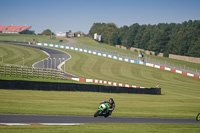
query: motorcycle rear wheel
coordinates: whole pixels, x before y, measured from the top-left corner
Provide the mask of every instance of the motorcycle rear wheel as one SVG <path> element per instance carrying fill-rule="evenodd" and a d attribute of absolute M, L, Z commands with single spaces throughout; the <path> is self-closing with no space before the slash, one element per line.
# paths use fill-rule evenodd
<path fill-rule="evenodd" d="M 196 116 L 196 120 L 199 121 L 200 119 L 200 113 Z"/>
<path fill-rule="evenodd" d="M 94 117 L 97 117 L 98 116 L 100 111 L 98 110 L 94 113 Z"/>

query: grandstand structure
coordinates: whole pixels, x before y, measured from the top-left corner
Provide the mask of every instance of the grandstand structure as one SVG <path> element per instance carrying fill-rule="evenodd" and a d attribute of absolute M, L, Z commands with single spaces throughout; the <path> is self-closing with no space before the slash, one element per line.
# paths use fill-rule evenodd
<path fill-rule="evenodd" d="M 33 26 L 8 26 L 0 25 L 0 33 L 14 33 L 18 34 L 23 31 L 26 30 L 27 30 Z"/>

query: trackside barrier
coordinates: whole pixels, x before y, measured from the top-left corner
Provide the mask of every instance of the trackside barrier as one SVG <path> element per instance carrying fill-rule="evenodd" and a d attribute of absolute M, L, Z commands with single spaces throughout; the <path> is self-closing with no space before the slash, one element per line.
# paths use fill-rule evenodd
<path fill-rule="evenodd" d="M 36 45 L 43 46 L 47 46 L 61 48 L 73 50 L 83 52 L 92 54 L 105 57 L 114 59 L 127 62 L 132 63 L 139 64 L 147 66 L 156 68 L 169 71 L 181 74 L 192 77 L 199 78 L 200 78 L 200 75 L 198 75 L 190 73 L 185 72 L 178 70 L 173 69 L 166 67 L 161 66 L 150 63 L 139 61 L 128 59 L 124 58 L 111 55 L 101 53 L 93 51 L 77 48 L 66 46 L 52 44 L 42 43 L 36 43 Z"/>
<path fill-rule="evenodd" d="M 95 85 L 93 84 L 84 84 L 66 83 L 62 83 L 44 82 L 30 81 L 12 80 L 0 80 L 0 89 L 20 90 L 34 90 L 53 91 L 72 91 L 91 92 L 95 92 L 114 93 L 127 93 L 142 94 L 161 95 L 161 88 L 133 88 L 114 86 Z"/>
<path fill-rule="evenodd" d="M 18 66 L 4 65 L 5 66 L 0 65 L 0 76 L 6 76 L 15 77 L 32 78 L 43 78 L 58 79 L 62 79 L 66 78 L 64 77 L 64 73 L 65 72 L 61 71 L 54 69 L 47 69 L 35 68 L 22 66 Z"/>

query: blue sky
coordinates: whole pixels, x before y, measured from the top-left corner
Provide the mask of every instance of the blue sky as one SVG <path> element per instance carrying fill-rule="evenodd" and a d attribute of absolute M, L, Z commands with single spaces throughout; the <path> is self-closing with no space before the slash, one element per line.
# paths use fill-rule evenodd
<path fill-rule="evenodd" d="M 98 22 L 103 23 L 114 22 L 119 28 L 125 25 L 129 26 L 135 23 L 144 24 L 172 23 L 182 23 L 183 21 L 194 20 L 200 20 L 200 0 L 135 0 L 0 0 L 0 25 L 28 25 L 32 26 L 31 30 L 35 30 L 36 33 L 40 33 L 44 30 L 49 28 L 54 32 L 61 31 L 66 32 L 64 31 L 72 30 L 72 32 L 81 31 L 87 34 L 93 24 Z"/>

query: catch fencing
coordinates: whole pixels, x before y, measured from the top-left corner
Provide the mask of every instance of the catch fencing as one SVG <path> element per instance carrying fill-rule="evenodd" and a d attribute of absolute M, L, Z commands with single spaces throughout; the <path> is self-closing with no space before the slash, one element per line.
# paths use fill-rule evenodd
<path fill-rule="evenodd" d="M 29 67 L 22 66 L 18 66 L 4 65 L 5 66 L 0 65 L 0 75 L 3 76 L 21 77 L 24 78 L 41 78 L 58 79 L 62 79 L 66 78 L 64 77 L 64 73 L 65 72 L 61 71 L 54 69 L 41 69 Z"/>

